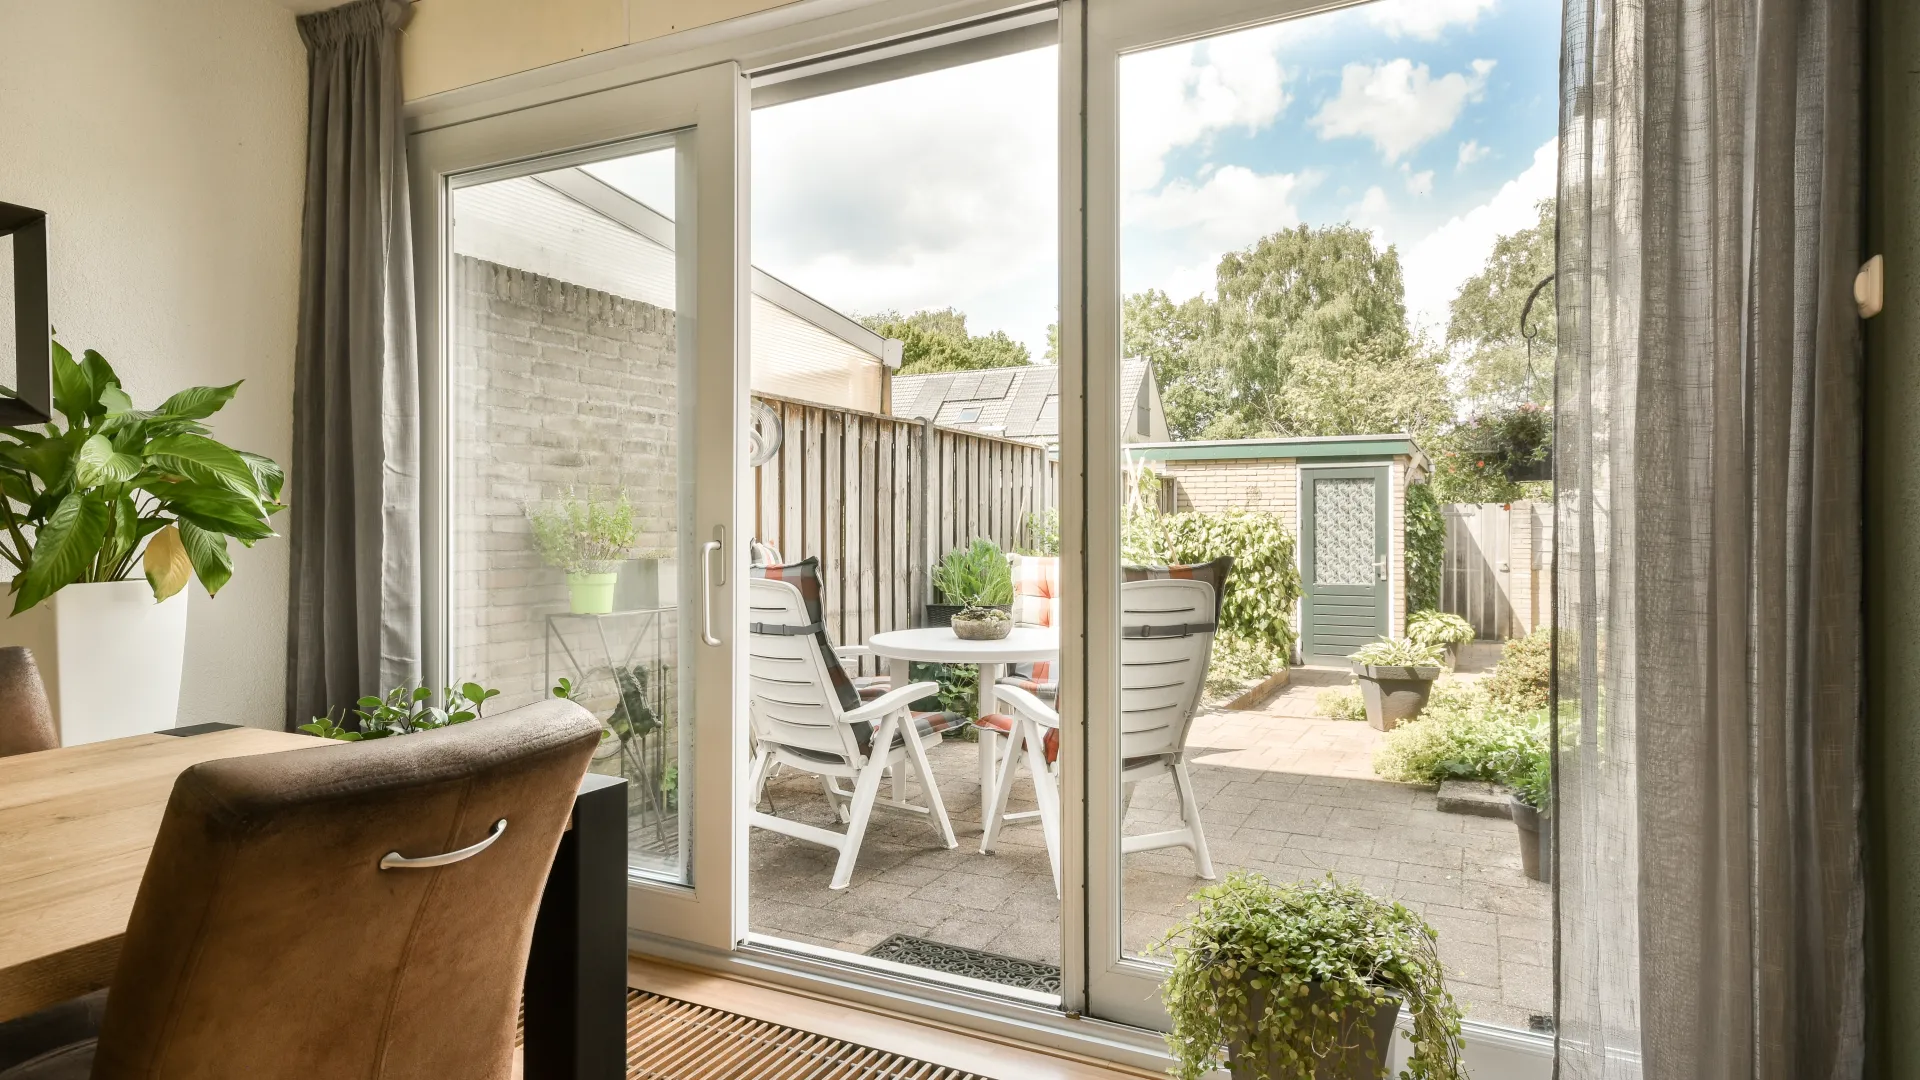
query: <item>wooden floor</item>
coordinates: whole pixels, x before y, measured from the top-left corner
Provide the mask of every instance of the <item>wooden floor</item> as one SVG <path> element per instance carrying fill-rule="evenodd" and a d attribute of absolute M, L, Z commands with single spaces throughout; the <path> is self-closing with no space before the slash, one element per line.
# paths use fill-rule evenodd
<path fill-rule="evenodd" d="M 789 1076 L 835 1080 L 841 1077 L 913 1080 L 1142 1080 L 1164 1074 L 1113 1066 L 1026 1048 L 759 983 L 634 957 L 629 960 L 628 984 L 636 991 L 629 999 L 629 1077 L 640 1080 L 775 1080 Z"/>

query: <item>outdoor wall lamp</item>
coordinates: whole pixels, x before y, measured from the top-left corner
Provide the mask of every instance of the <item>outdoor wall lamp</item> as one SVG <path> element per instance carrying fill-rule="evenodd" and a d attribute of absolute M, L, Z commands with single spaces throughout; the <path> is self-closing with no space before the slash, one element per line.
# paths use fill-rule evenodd
<path fill-rule="evenodd" d="M 16 379 L 13 396 L 0 398 L 0 427 L 18 427 L 47 423 L 52 417 L 51 386 L 51 333 L 45 212 L 0 201 L 0 236 L 12 235 L 15 331 Z"/>

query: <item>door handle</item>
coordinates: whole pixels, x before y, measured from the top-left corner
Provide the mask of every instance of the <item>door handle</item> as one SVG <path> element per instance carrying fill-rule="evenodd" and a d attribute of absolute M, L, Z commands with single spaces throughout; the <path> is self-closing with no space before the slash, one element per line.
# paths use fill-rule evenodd
<path fill-rule="evenodd" d="M 723 643 L 712 633 L 711 606 L 711 597 L 715 584 L 712 568 L 714 555 L 724 551 L 724 526 L 716 526 L 715 533 L 717 538 L 702 544 L 702 575 L 703 579 L 702 600 L 702 642 L 708 646 L 719 647 Z M 724 565 L 720 582 L 724 584 Z"/>
<path fill-rule="evenodd" d="M 1387 576 L 1387 558 L 1384 554 L 1376 558 L 1376 579 L 1380 581 L 1386 580 Z"/>

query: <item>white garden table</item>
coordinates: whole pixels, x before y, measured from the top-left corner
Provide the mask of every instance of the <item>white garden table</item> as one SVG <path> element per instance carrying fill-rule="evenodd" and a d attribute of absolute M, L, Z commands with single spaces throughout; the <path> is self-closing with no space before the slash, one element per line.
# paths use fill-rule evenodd
<path fill-rule="evenodd" d="M 950 627 L 933 627 L 885 632 L 873 635 L 866 644 L 874 655 L 889 660 L 892 683 L 896 687 L 909 685 L 909 662 L 978 665 L 978 716 L 1000 711 L 994 693 L 994 685 L 1009 664 L 1056 660 L 1059 652 L 1059 631 L 1050 627 L 1015 626 L 1007 638 L 990 642 L 960 639 Z M 986 729 L 977 729 L 983 824 L 994 805 L 995 769 L 1002 735 Z"/>

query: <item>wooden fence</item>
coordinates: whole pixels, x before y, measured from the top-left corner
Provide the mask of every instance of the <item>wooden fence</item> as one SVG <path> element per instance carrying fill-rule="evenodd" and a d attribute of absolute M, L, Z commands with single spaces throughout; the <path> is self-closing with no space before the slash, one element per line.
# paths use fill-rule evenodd
<path fill-rule="evenodd" d="M 873 633 L 921 625 L 931 594 L 930 569 L 947 551 L 984 536 L 1009 551 L 1031 546 L 1030 517 L 1055 507 L 1057 468 L 1041 445 L 934 426 L 931 422 L 827 407 L 766 395 L 755 395 L 776 410 L 783 433 L 777 456 L 755 470 L 755 537 L 775 547 L 789 562 L 817 555 L 821 560 L 824 617 L 835 644 L 859 644 Z"/>
<path fill-rule="evenodd" d="M 1446 527 L 1440 602 L 1441 610 L 1459 615 L 1472 624 L 1479 638 L 1493 640 L 1522 636 L 1551 622 L 1550 569 L 1552 524 L 1550 504 L 1523 501 L 1509 504 L 1444 504 L 1441 508 Z"/>

